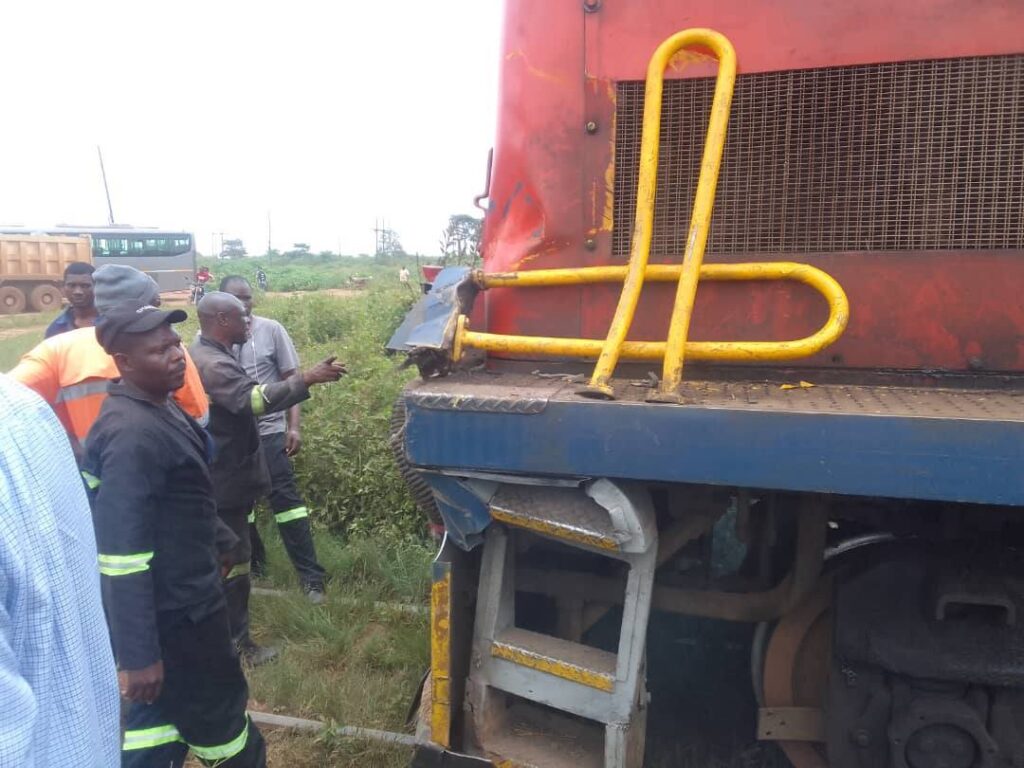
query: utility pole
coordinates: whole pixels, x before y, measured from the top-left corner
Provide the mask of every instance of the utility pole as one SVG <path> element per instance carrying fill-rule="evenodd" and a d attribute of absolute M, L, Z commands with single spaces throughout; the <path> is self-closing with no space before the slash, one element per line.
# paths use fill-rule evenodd
<path fill-rule="evenodd" d="M 115 222 L 106 174 L 101 149 L 97 144 L 97 149 L 102 178 L 108 209 L 108 224 L 112 226 Z"/>
<path fill-rule="evenodd" d="M 383 243 L 384 237 L 383 237 L 385 230 L 380 221 L 375 219 L 375 226 L 373 230 L 375 234 L 375 250 L 374 255 L 379 256 L 383 251 Z"/>
<path fill-rule="evenodd" d="M 271 242 L 272 242 L 271 235 L 271 212 L 268 208 L 267 215 L 267 226 L 268 230 L 267 251 L 268 258 L 272 249 Z"/>

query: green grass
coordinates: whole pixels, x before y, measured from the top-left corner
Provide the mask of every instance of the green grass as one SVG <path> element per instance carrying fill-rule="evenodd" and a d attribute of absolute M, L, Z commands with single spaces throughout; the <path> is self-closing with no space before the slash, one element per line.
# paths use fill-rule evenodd
<path fill-rule="evenodd" d="M 260 521 L 268 552 L 269 574 L 259 585 L 287 589 L 286 596 L 255 594 L 251 602 L 252 623 L 257 641 L 279 647 L 282 655 L 273 663 L 252 670 L 249 675 L 254 708 L 322 721 L 330 725 L 352 725 L 394 731 L 407 731 L 406 719 L 411 699 L 430 661 L 426 614 L 414 614 L 373 605 L 385 601 L 425 606 L 429 589 L 429 565 L 433 550 L 424 543 L 364 539 L 345 544 L 332 536 L 317 537 L 318 558 L 331 577 L 325 606 L 310 606 L 295 584 L 294 574 L 267 514 Z M 270 764 L 301 765 L 311 752 L 324 761 L 320 765 L 351 766 L 407 766 L 410 749 L 324 735 L 315 742 L 301 739 L 288 747 L 289 760 Z"/>
<path fill-rule="evenodd" d="M 0 337 L 0 371 L 9 372 L 24 354 L 43 340 L 45 328 L 39 328 L 28 332 L 6 337 Z"/>

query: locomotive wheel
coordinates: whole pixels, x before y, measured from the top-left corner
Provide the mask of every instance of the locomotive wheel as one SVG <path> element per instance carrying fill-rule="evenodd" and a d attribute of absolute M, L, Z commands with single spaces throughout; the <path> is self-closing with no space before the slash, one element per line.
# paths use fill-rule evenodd
<path fill-rule="evenodd" d="M 765 707 L 824 707 L 831 653 L 831 624 L 832 578 L 824 577 L 809 597 L 796 610 L 779 620 L 771 634 L 764 657 L 763 689 Z M 778 741 L 779 746 L 795 768 L 829 768 L 824 744 L 801 741 Z"/>

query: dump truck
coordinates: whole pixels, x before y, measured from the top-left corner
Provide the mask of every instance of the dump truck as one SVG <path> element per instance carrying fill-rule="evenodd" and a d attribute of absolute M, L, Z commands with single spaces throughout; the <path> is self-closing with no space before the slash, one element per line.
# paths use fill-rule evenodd
<path fill-rule="evenodd" d="M 422 692 L 414 765 L 638 768 L 645 766 L 766 765 L 800 768 L 983 768 L 1024 764 L 1024 229 L 1024 4 L 1003 1 L 743 0 L 507 0 L 500 64 L 499 116 L 482 241 L 482 270 L 444 269 L 390 341 L 420 372 L 397 403 L 393 445 L 415 497 L 428 514 L 444 520 L 445 540 L 432 567 L 430 673 Z"/>
<path fill-rule="evenodd" d="M 12 314 L 25 312 L 27 308 L 37 313 L 59 309 L 63 300 L 61 285 L 65 268 L 73 261 L 92 263 L 92 245 L 90 236 L 0 235 L 0 314 Z"/>

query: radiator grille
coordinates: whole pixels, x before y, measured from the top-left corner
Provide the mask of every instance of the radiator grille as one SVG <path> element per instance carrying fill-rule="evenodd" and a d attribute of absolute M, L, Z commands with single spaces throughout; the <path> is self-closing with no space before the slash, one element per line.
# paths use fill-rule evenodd
<path fill-rule="evenodd" d="M 723 166 L 719 181 L 708 253 L 809 252 L 1024 248 L 1024 55 L 909 62 L 744 75 L 737 79 Z M 652 255 L 677 256 L 682 253 L 699 167 L 714 83 L 710 78 L 666 81 L 662 114 L 662 130 Z M 644 83 L 622 82 L 618 84 L 613 254 L 628 255 L 635 211 Z"/>

